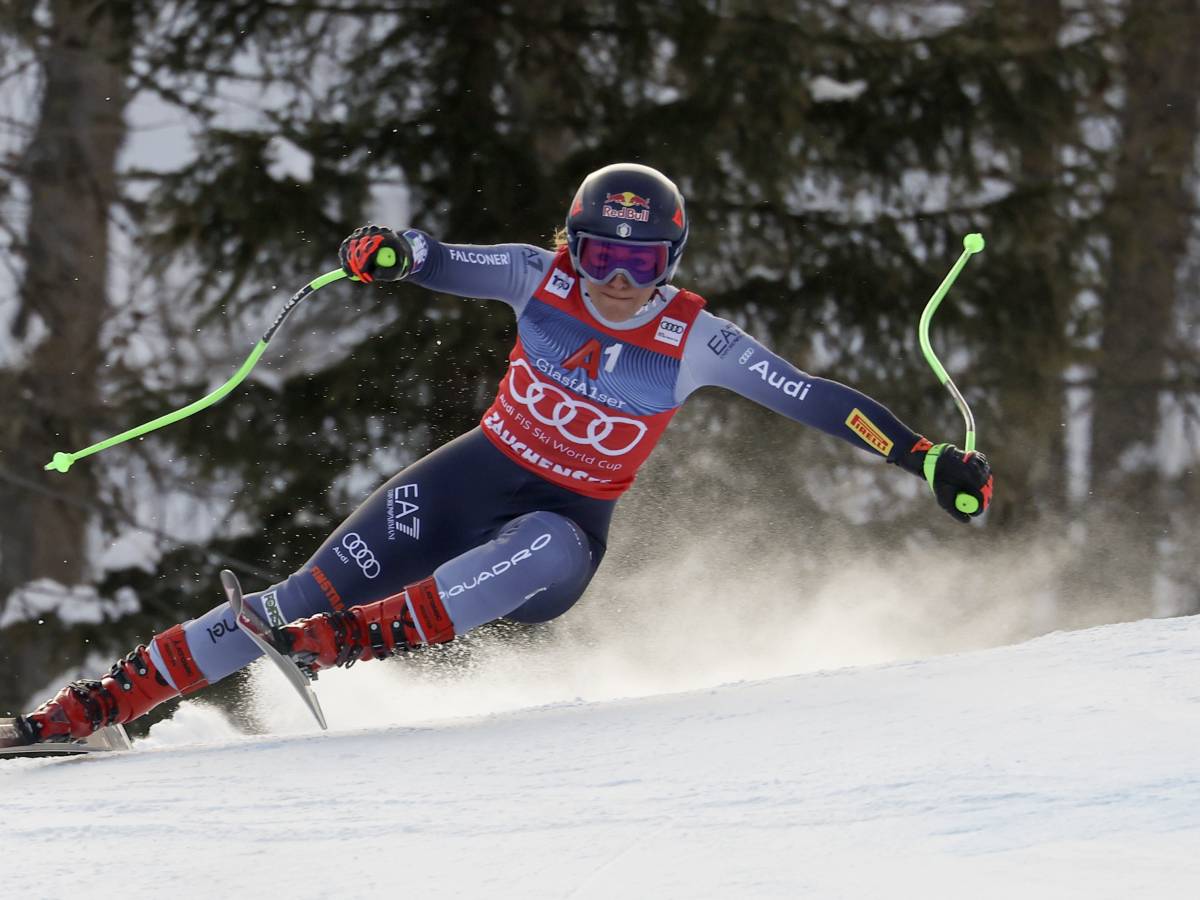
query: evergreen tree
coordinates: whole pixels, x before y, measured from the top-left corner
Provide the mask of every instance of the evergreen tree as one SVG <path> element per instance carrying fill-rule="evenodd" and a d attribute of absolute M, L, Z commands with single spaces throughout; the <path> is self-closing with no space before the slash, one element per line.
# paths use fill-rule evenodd
<path fill-rule="evenodd" d="M 506 306 L 439 297 L 412 286 L 329 286 L 294 315 L 253 377 L 219 407 L 41 483 L 40 466 L 55 449 L 73 449 L 196 399 L 235 368 L 288 293 L 334 264 L 337 242 L 363 220 L 417 226 L 451 242 L 549 241 L 581 176 L 613 160 L 641 161 L 668 172 L 688 196 L 693 232 L 678 281 L 805 369 L 859 386 L 933 438 L 961 440 L 959 416 L 916 348 L 918 314 L 973 230 L 989 239 L 935 320 L 934 343 L 966 391 L 998 474 L 998 499 L 986 530 L 959 531 L 935 513 L 922 485 L 742 400 L 703 395 L 687 407 L 622 510 L 633 528 L 615 530 L 612 554 L 629 565 L 661 565 L 662 551 L 711 530 L 730 542 L 729 566 L 745 536 L 769 527 L 804 585 L 823 575 L 830 555 L 870 538 L 888 554 L 940 541 L 984 555 L 1003 543 L 1070 540 L 1079 422 L 1069 422 L 1071 381 L 1091 365 L 1096 383 L 1090 462 L 1093 511 L 1138 511 L 1144 526 L 1132 552 L 1152 570 L 1169 508 L 1161 461 L 1138 453 L 1164 430 L 1159 391 L 1196 403 L 1195 347 L 1180 340 L 1185 311 L 1176 284 L 1194 211 L 1184 187 L 1194 175 L 1196 9 L 1179 1 L 1159 16 L 1107 3 L 1016 0 L 880 7 L 819 0 L 767 3 L 482 4 L 261 3 L 87 4 L 87 39 L 59 23 L 73 4 L 55 0 L 49 27 L 25 3 L 3 21 L 40 55 L 70 44 L 76 65 L 108 67 L 84 87 L 83 114 L 108 95 L 103 122 L 81 114 L 54 126 L 48 74 L 39 129 L 17 174 L 31 195 L 26 260 L 43 260 L 63 188 L 29 154 L 87 148 L 92 204 L 71 209 L 80 230 L 68 248 L 89 255 L 90 286 L 64 285 L 69 259 L 27 276 L 16 325 L 38 318 L 70 323 L 6 378 L 10 397 L 67 361 L 89 373 L 53 403 L 50 436 L 37 445 L 23 414 L 6 427 L 4 500 L 14 511 L 41 504 L 82 530 L 88 517 L 62 501 L 63 490 L 105 507 L 98 524 L 113 534 L 133 520 L 160 531 L 161 560 L 106 575 L 102 594 L 133 586 L 142 611 L 86 635 L 111 651 L 220 602 L 214 570 L 231 563 L 257 588 L 294 570 L 373 487 L 403 465 L 475 424 L 501 372 L 514 329 Z M 188 119 L 192 153 L 139 171 L 116 171 L 125 106 L 150 95 Z M 118 200 L 131 230 L 138 310 L 106 331 L 104 216 Z M 12 549 L 50 534 L 26 516 L 0 535 L 8 586 L 25 583 L 35 570 L 7 567 Z M 1088 565 L 1101 581 L 1126 564 L 1105 551 Z M 80 548 L 62 580 L 85 578 Z M 1088 541 L 1108 527 L 1100 515 L 1086 523 Z M 1013 637 L 1040 627 L 1014 616 Z M 1081 610 L 1074 621 L 1129 612 Z M 689 475 L 688 505 L 673 487 Z M 181 517 L 200 524 L 179 538 Z"/>
<path fill-rule="evenodd" d="M 14 588 L 42 579 L 73 586 L 88 576 L 86 551 L 91 498 L 96 494 L 96 481 L 89 471 L 80 472 L 69 490 L 41 468 L 57 449 L 84 443 L 96 420 L 103 418 L 100 389 L 104 355 L 101 334 L 112 312 L 107 297 L 110 211 L 117 198 L 116 160 L 125 136 L 126 77 L 130 60 L 128 4 L 52 0 L 46 9 L 49 25 L 41 25 L 31 3 L 11 10 L 10 37 L 22 38 L 36 58 L 40 81 L 36 126 L 13 168 L 29 198 L 23 241 L 26 252 L 15 314 L 9 326 L 12 339 L 24 340 L 33 328 L 42 331 L 22 366 L 0 370 L 0 392 L 18 400 L 16 414 L 5 416 L 0 431 L 0 502 L 6 513 L 0 520 L 0 597 L 7 597 Z M 26 623 L 5 641 L 1 657 L 10 676 L 0 686 L 0 708 L 14 704 L 13 677 L 35 676 L 59 648 L 79 647 L 53 622 L 43 630 Z"/>
<path fill-rule="evenodd" d="M 1101 296 L 1090 453 L 1092 505 L 1087 558 L 1090 564 L 1083 602 L 1093 606 L 1105 603 L 1134 615 L 1153 615 L 1156 579 L 1164 561 L 1158 546 L 1165 541 L 1172 498 L 1164 493 L 1163 410 L 1168 393 L 1167 376 L 1178 327 L 1179 275 L 1196 210 L 1191 178 L 1194 174 L 1197 131 L 1197 85 L 1200 78 L 1200 5 L 1187 0 L 1152 5 L 1131 4 L 1121 28 L 1121 67 L 1126 95 L 1120 111 L 1120 148 L 1114 172 L 1114 185 L 1104 215 L 1108 243 L 1107 282 Z M 1101 621 L 1111 617 L 1101 610 L 1095 617 Z"/>

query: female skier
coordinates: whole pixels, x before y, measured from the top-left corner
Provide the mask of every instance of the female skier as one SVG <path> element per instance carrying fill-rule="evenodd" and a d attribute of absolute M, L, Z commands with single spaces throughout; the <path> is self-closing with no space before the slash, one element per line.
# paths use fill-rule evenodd
<path fill-rule="evenodd" d="M 938 503 L 960 522 L 969 520 L 954 504 L 959 492 L 975 497 L 979 515 L 991 500 L 992 476 L 985 456 L 923 439 L 876 401 L 844 385 L 801 372 L 730 322 L 706 312 L 701 296 L 670 284 L 689 236 L 684 200 L 674 184 L 654 168 L 619 163 L 590 173 L 577 190 L 555 251 L 519 244 L 480 246 L 445 244 L 414 228 L 400 234 L 372 224 L 355 230 L 339 247 L 342 266 L 359 282 L 402 280 L 444 293 L 503 301 L 515 311 L 518 332 L 506 374 L 479 425 L 395 475 L 337 528 L 304 566 L 279 584 L 246 598 L 297 662 L 311 672 L 443 642 L 500 617 L 530 624 L 559 617 L 579 599 L 602 560 L 612 511 L 683 402 L 701 386 L 724 386 L 795 421 L 810 425 L 918 476 L 929 477 Z M 176 625 L 131 652 L 99 680 L 76 681 L 10 727 L 9 743 L 82 739 L 104 725 L 131 721 L 168 699 L 192 693 L 248 665 L 259 653 L 224 603 L 197 619 Z"/>

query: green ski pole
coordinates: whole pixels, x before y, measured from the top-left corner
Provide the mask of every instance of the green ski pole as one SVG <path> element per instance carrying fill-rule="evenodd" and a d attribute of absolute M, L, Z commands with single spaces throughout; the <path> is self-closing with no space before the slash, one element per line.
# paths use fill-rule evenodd
<path fill-rule="evenodd" d="M 51 462 L 43 468 L 65 473 L 75 461 L 181 420 L 218 402 L 241 383 L 258 362 L 269 342 L 287 317 L 299 303 L 321 287 L 346 277 L 347 273 L 340 268 L 323 274 L 309 283 L 291 297 L 238 370 L 228 381 L 204 397 L 186 406 L 73 453 L 56 452 Z"/>
<path fill-rule="evenodd" d="M 920 319 L 919 328 L 919 340 L 922 351 L 928 363 L 943 385 L 947 388 L 964 419 L 966 427 L 964 450 L 968 452 L 974 451 L 976 434 L 974 418 L 968 405 L 960 392 L 932 349 L 928 334 L 930 322 L 938 307 L 970 257 L 984 249 L 985 244 L 982 234 L 973 233 L 965 236 L 963 240 L 964 250 L 950 271 L 927 303 Z M 947 445 L 943 443 L 934 446 L 927 452 L 923 468 L 925 477 L 932 490 L 935 470 L 938 458 Z M 970 494 L 960 492 L 955 499 L 956 509 L 966 514 L 974 514 L 978 509 L 978 500 Z"/>

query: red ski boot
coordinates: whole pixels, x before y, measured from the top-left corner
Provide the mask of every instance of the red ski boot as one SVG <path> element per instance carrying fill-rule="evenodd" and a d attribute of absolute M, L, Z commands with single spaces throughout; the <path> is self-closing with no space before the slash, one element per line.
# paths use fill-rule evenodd
<path fill-rule="evenodd" d="M 442 603 L 433 577 L 407 587 L 403 592 L 376 602 L 298 620 L 277 630 L 282 647 L 301 668 L 311 675 L 320 670 L 338 666 L 350 667 L 359 660 L 380 659 L 421 645 L 447 642 L 455 637 L 453 625 Z"/>
<path fill-rule="evenodd" d="M 141 644 L 99 680 L 79 680 L 71 683 L 33 712 L 15 719 L 13 725 L 26 743 L 79 741 L 106 725 L 126 722 L 139 717 L 161 703 L 180 695 L 179 691 L 158 671 L 146 646 Z M 154 638 L 175 684 L 182 685 L 182 693 L 189 693 L 208 684 L 194 666 L 180 625 Z"/>

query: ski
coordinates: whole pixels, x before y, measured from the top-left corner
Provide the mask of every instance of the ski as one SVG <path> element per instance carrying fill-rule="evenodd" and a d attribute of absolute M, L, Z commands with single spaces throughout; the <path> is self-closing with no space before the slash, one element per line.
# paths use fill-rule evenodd
<path fill-rule="evenodd" d="M 0 758 L 76 755 L 102 752 L 127 751 L 131 749 L 131 742 L 123 726 L 119 724 L 108 726 L 100 729 L 82 741 L 23 743 L 21 734 L 16 727 L 14 719 L 0 717 Z"/>
<path fill-rule="evenodd" d="M 265 654 L 284 675 L 300 696 L 322 729 L 327 731 L 327 724 L 317 697 L 311 686 L 309 676 L 292 660 L 279 650 L 271 628 L 252 608 L 245 603 L 238 579 L 229 569 L 220 572 L 222 584 L 239 627 Z"/>

